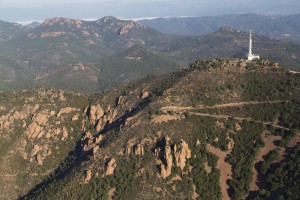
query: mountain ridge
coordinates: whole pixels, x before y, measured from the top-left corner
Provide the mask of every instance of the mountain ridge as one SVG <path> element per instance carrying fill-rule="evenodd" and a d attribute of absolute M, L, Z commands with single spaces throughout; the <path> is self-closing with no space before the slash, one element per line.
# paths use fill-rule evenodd
<path fill-rule="evenodd" d="M 248 31 L 251 29 L 256 33 L 261 35 L 265 35 L 279 39 L 294 41 L 299 43 L 300 39 L 299 34 L 299 29 L 296 25 L 297 22 L 299 22 L 299 14 L 289 15 L 269 15 L 271 16 L 248 13 L 249 14 L 230 14 L 219 16 L 190 17 L 178 18 L 159 18 L 153 19 L 139 20 L 138 22 L 150 27 L 154 28 L 164 33 L 172 34 L 187 35 L 202 35 L 213 32 L 220 28 L 220 26 L 230 26 L 236 29 L 239 29 L 243 31 Z"/>
<path fill-rule="evenodd" d="M 118 54 L 136 45 L 139 45 L 156 52 L 157 66 L 158 66 L 170 59 L 164 72 L 170 72 L 168 66 L 172 61 L 176 65 L 184 66 L 196 59 L 233 58 L 242 58 L 246 55 L 248 47 L 249 37 L 247 32 L 239 31 L 225 31 L 221 29 L 216 32 L 201 36 L 179 36 L 163 34 L 151 28 L 146 27 L 132 21 L 120 20 L 113 17 L 106 17 L 92 22 L 65 18 L 54 18 L 46 20 L 43 24 L 35 28 L 28 28 L 24 29 L 12 39 L 4 42 L 0 51 L 0 78 L 0 88 L 9 89 L 9 84 L 13 88 L 19 88 L 23 85 L 34 85 L 35 83 L 44 83 L 33 81 L 47 74 L 54 74 L 61 69 L 73 63 L 82 63 L 85 65 L 92 65 L 100 67 L 94 71 L 101 71 L 101 67 L 100 63 L 109 58 L 118 57 Z M 290 68 L 299 68 L 300 59 L 300 45 L 273 39 L 269 37 L 253 34 L 253 44 L 254 52 L 264 58 L 268 58 L 279 62 Z M 133 77 L 141 77 L 140 70 Z M 49 84 L 53 86 L 53 82 L 45 82 L 45 85 Z M 76 84 L 72 86 L 69 84 L 71 88 L 76 88 Z M 148 59 L 153 61 L 153 57 Z M 111 85 L 109 81 L 106 85 Z M 155 73 L 150 70 L 149 73 Z"/>

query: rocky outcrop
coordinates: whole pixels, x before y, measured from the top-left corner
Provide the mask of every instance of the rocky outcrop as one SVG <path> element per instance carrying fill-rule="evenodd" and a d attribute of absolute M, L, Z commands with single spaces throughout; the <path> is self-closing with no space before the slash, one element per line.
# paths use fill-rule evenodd
<path fill-rule="evenodd" d="M 105 126 L 112 123 L 116 117 L 118 113 L 116 109 L 109 109 L 105 112 L 99 104 L 95 105 L 97 106 L 91 106 L 86 108 L 84 112 L 85 112 L 89 119 L 90 124 L 94 125 L 96 129 L 97 132 L 99 132 L 104 129 Z"/>
<path fill-rule="evenodd" d="M 94 148 L 98 146 L 101 141 L 102 141 L 103 137 L 102 135 L 94 136 L 92 136 L 92 135 L 89 131 L 84 133 L 81 139 L 81 144 L 83 152 L 86 152 L 92 149 L 94 155 L 95 153 L 95 156 L 98 150 L 97 148 Z"/>
<path fill-rule="evenodd" d="M 68 114 L 72 112 L 79 111 L 81 110 L 77 108 L 65 107 L 67 108 L 64 108 L 60 109 L 60 110 L 57 115 L 57 119 L 58 118 L 62 115 L 64 114 Z"/>
<path fill-rule="evenodd" d="M 143 156 L 144 154 L 144 148 L 142 144 L 137 144 L 134 148 L 134 155 L 136 156 L 140 155 Z"/>
<path fill-rule="evenodd" d="M 36 106 L 26 105 L 23 106 L 23 110 L 19 112 L 20 111 L 15 111 L 14 109 L 10 110 L 7 114 L 3 115 L 0 116 L 0 129 L 5 129 L 9 131 L 11 131 L 11 129 L 14 125 L 14 121 L 17 120 L 23 120 L 23 125 L 24 129 L 26 127 L 26 123 L 25 121 L 28 117 L 34 113 L 39 109 L 39 105 L 38 104 L 34 105 Z M 45 110 L 44 112 L 46 112 Z"/>
<path fill-rule="evenodd" d="M 83 151 L 85 152 L 91 149 L 91 147 L 93 143 L 93 138 L 92 134 L 88 131 L 84 133 L 81 139 L 81 146 L 83 147 Z"/>
<path fill-rule="evenodd" d="M 117 105 L 123 105 L 125 101 L 126 98 L 127 97 L 123 95 L 121 96 L 117 99 Z"/>
<path fill-rule="evenodd" d="M 143 27 L 143 26 L 132 21 L 128 22 L 127 22 L 122 25 L 120 29 L 119 35 L 123 35 L 128 33 L 130 29 Z"/>
<path fill-rule="evenodd" d="M 135 139 L 132 139 L 128 141 L 125 148 L 125 155 L 129 155 L 133 153 L 136 156 L 143 156 L 144 154 L 144 143 L 143 141 L 138 143 L 135 142 Z"/>
<path fill-rule="evenodd" d="M 169 144 L 170 139 L 167 135 L 164 139 L 165 145 L 161 150 L 160 146 L 155 149 L 155 153 L 158 159 L 159 159 L 158 162 L 157 162 L 160 168 L 160 177 L 164 178 L 164 179 L 171 175 L 173 163 L 173 159 L 171 147 Z"/>
<path fill-rule="evenodd" d="M 186 160 L 190 158 L 191 158 L 191 151 L 188 147 L 188 144 L 183 140 L 182 139 L 180 143 L 177 151 L 177 144 L 170 145 L 170 143 L 171 139 L 167 136 L 166 136 L 163 141 L 164 141 L 164 147 L 157 147 L 155 150 L 155 154 L 157 158 L 158 158 L 157 163 L 160 169 L 160 177 L 164 178 L 164 179 L 171 175 L 173 166 L 177 166 L 178 167 L 183 171 L 186 165 Z"/>
<path fill-rule="evenodd" d="M 43 127 L 39 126 L 36 122 L 32 122 L 28 127 L 26 131 L 26 136 L 27 134 L 28 138 L 32 138 L 33 139 L 37 137 L 43 130 Z"/>
<path fill-rule="evenodd" d="M 111 159 L 107 162 L 105 172 L 105 176 L 111 175 L 113 174 L 115 169 L 117 165 L 116 160 L 113 158 Z"/>
<path fill-rule="evenodd" d="M 164 158 L 165 163 L 163 163 L 160 165 L 161 171 L 161 177 L 165 179 L 166 178 L 171 175 L 173 163 L 173 157 L 171 153 L 171 148 L 170 146 L 166 146 L 164 150 L 164 155 L 163 160 Z"/>
<path fill-rule="evenodd" d="M 34 121 L 39 125 L 41 126 L 46 124 L 48 122 L 48 118 L 49 116 L 45 113 L 36 113 L 38 114 L 34 114 L 32 118 L 32 121 Z"/>
<path fill-rule="evenodd" d="M 95 105 L 97 106 L 90 106 L 88 116 L 89 116 L 89 120 L 91 124 L 96 124 L 97 121 L 104 116 L 104 111 L 100 105 L 100 104 Z"/>
<path fill-rule="evenodd" d="M 189 148 L 187 143 L 183 140 L 182 139 L 179 145 L 178 151 L 177 152 L 176 145 L 175 143 L 174 147 L 175 163 L 177 167 L 179 167 L 182 171 L 186 165 L 186 160 L 190 158 L 191 158 L 191 150 Z"/>
<path fill-rule="evenodd" d="M 43 165 L 43 159 L 41 155 L 42 154 L 37 154 L 36 157 L 36 161 L 38 165 Z"/>

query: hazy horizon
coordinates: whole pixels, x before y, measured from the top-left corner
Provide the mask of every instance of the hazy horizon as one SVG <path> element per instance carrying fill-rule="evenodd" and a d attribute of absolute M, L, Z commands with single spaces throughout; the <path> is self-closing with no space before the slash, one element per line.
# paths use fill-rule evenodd
<path fill-rule="evenodd" d="M 15 22 L 41 21 L 47 18 L 57 17 L 61 17 L 81 19 L 98 19 L 107 16 L 114 16 L 120 18 L 131 19 L 136 18 L 159 17 L 175 17 L 186 16 L 191 17 L 212 16 L 228 14 L 233 14 L 252 13 L 268 15 L 278 15 L 295 14 L 300 13 L 300 3 L 296 0 L 288 0 L 284 1 L 280 0 L 275 0 L 271 3 L 266 0 L 230 0 L 187 0 L 183 1 L 179 0 L 144 0 L 140 1 L 134 0 L 119 0 L 115 1 L 99 0 L 87 0 L 83 1 L 79 0 L 60 0 L 62 1 L 54 0 L 50 1 L 36 0 L 29 0 L 21 2 L 17 0 L 0 0 L 0 20 Z"/>

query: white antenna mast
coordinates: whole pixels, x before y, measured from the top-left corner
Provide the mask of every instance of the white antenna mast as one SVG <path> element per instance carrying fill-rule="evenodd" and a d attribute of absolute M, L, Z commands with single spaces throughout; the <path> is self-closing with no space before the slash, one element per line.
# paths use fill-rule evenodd
<path fill-rule="evenodd" d="M 248 60 L 249 61 L 250 61 L 254 59 L 259 59 L 259 55 L 256 55 L 252 53 L 252 33 L 250 28 L 249 44 Z"/>

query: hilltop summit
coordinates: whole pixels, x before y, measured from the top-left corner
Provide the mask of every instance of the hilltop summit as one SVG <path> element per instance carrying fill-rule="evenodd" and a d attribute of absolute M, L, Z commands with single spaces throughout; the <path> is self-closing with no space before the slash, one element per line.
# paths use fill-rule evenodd
<path fill-rule="evenodd" d="M 68 196 L 69 199 L 88 198 L 97 199 L 112 196 L 123 199 L 171 199 L 175 198 L 238 199 L 253 195 L 262 198 L 267 192 L 271 197 L 279 191 L 283 198 L 298 194 L 295 186 L 298 180 L 294 173 L 283 174 L 275 172 L 285 169 L 288 164 L 288 170 L 295 172 L 299 169 L 292 163 L 299 158 L 299 130 L 300 80 L 299 72 L 287 70 L 274 61 L 262 60 L 247 62 L 236 59 L 215 59 L 213 60 L 199 60 L 191 63 L 190 67 L 168 74 L 157 76 L 150 76 L 127 85 L 98 94 L 86 95 L 48 89 L 35 89 L 16 92 L 6 92 L 0 100 L 1 151 L 0 156 L 0 195 L 8 200 L 19 197 L 33 199 L 56 199 Z M 259 184 L 258 180 L 266 182 L 267 188 Z M 276 183 L 284 176 L 289 176 L 281 183 Z M 138 47 L 133 47 L 131 57 L 137 51 Z M 276 186 L 278 190 L 271 190 Z M 265 193 L 260 193 L 263 188 Z"/>

